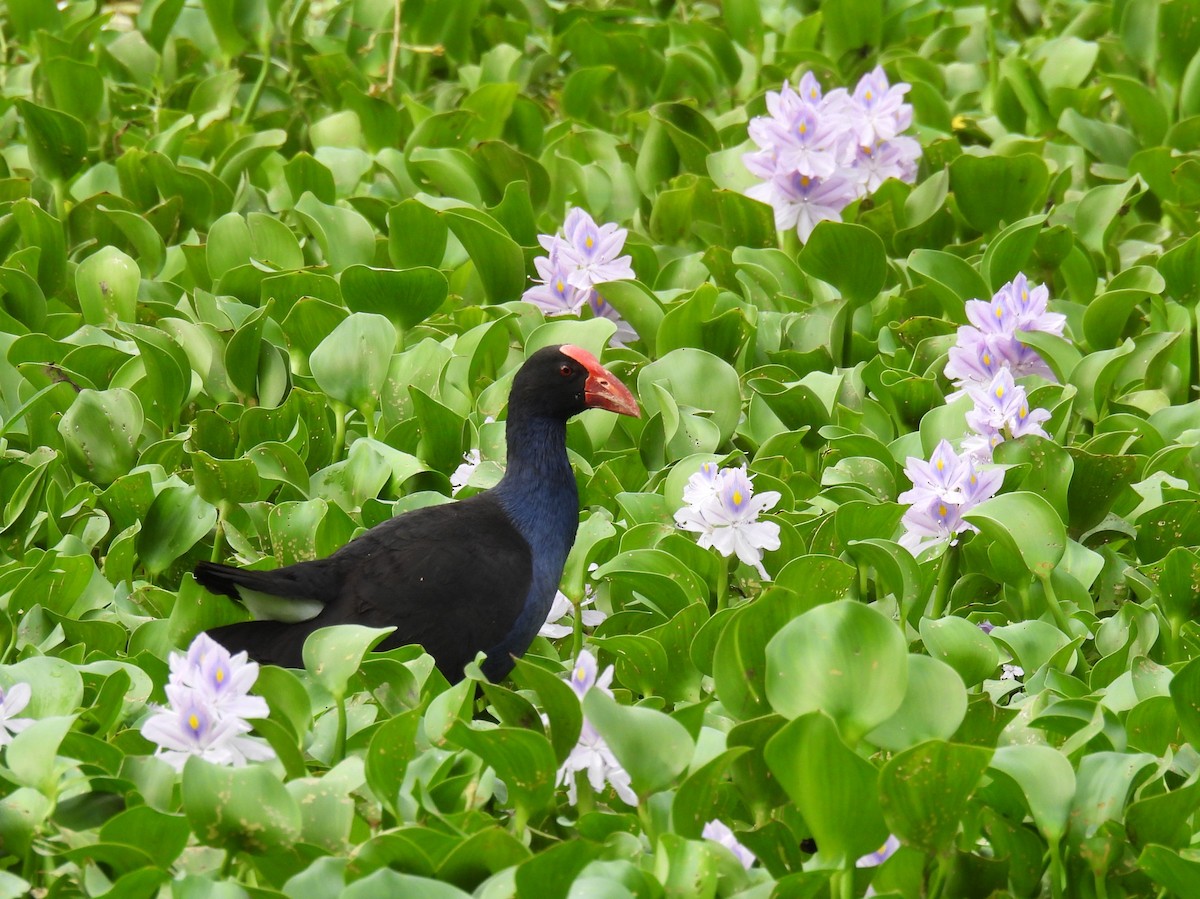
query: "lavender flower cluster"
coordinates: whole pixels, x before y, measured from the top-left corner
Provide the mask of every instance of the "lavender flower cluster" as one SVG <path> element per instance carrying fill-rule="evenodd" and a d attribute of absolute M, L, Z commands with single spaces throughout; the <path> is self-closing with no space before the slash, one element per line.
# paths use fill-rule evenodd
<path fill-rule="evenodd" d="M 752 118 L 748 133 L 759 149 L 742 157 L 747 170 L 764 182 L 747 189 L 746 194 L 770 205 L 774 210 L 777 230 L 795 228 L 801 241 L 805 243 L 817 223 L 824 220 L 840 221 L 842 210 L 853 201 L 874 192 L 889 177 L 914 183 L 921 151 L 918 141 L 901 134 L 912 124 L 912 107 L 902 99 L 911 86 L 903 82 L 891 86 L 881 66 L 859 80 L 852 94 L 842 87 L 824 94 L 814 74 L 805 72 L 796 91 L 785 81 L 781 92 L 767 92 L 768 116 Z"/>
<path fill-rule="evenodd" d="M 1045 285 L 1030 285 L 1024 274 L 1018 274 L 1012 281 L 1004 285 L 989 302 L 976 299 L 966 302 L 966 314 L 971 324 L 958 328 L 957 345 L 951 348 L 944 374 L 954 382 L 955 391 L 946 397 L 949 403 L 965 393 L 973 399 L 974 407 L 966 419 L 975 434 L 964 441 L 963 448 L 980 462 L 990 461 L 995 447 L 1004 440 L 1030 434 L 1048 436 L 1040 424 L 1049 418 L 1049 412 L 1042 409 L 1030 409 L 1025 389 L 1014 382 L 1016 377 L 1035 375 L 1054 381 L 1054 374 L 1037 352 L 1017 339 L 1018 332 L 1041 331 L 1061 337 L 1065 323 L 1065 316 L 1047 311 L 1049 295 Z"/>
<path fill-rule="evenodd" d="M 597 793 L 604 790 L 606 782 L 613 787 L 618 797 L 631 806 L 637 806 L 638 798 L 631 786 L 630 776 L 617 760 L 603 738 L 585 716 L 578 741 L 558 771 L 556 785 L 567 785 L 569 803 L 574 806 L 578 800 L 576 772 L 585 772 L 591 789 Z M 613 665 L 599 673 L 596 659 L 589 651 L 582 650 L 568 680 L 581 703 L 589 690 L 595 688 L 612 695 L 610 686 L 614 673 Z"/>
<path fill-rule="evenodd" d="M 155 754 L 177 770 L 181 770 L 189 757 L 194 755 L 219 765 L 243 766 L 248 761 L 263 761 L 276 757 L 272 748 L 260 740 L 245 736 L 252 728 L 246 718 L 266 718 L 269 710 L 265 699 L 248 694 L 258 675 L 259 665 L 249 661 L 245 651 L 234 655 L 202 632 L 192 642 L 186 656 L 173 652 L 169 656 L 170 678 L 165 689 L 170 705 L 156 711 L 141 724 L 142 735 L 158 745 Z"/>
<path fill-rule="evenodd" d="M 974 505 L 995 494 L 1003 477 L 1000 471 L 977 472 L 976 465 L 992 462 L 994 448 L 1005 440 L 1027 435 L 1048 436 L 1041 424 L 1051 417 L 1047 409 L 1031 408 L 1025 388 L 1014 381 L 1017 376 L 1038 375 L 1054 381 L 1054 375 L 1039 354 L 1016 338 L 1019 331 L 1042 331 L 1061 336 L 1065 325 L 1065 316 L 1047 311 L 1048 291 L 1044 285 L 1029 285 L 1025 274 L 1019 274 L 996 293 L 991 301 L 971 300 L 965 306 L 970 325 L 961 326 L 943 373 L 954 382 L 955 391 L 946 397 L 950 402 L 965 394 L 974 402 L 965 419 L 973 432 L 962 441 L 962 457 L 943 439 L 928 462 L 909 456 L 905 470 L 914 488 L 901 494 L 898 501 L 912 504 L 902 519 L 906 531 L 899 542 L 916 555 L 928 547 L 955 540 L 964 530 L 978 530 L 961 518 Z"/>
<path fill-rule="evenodd" d="M 904 471 L 915 486 L 899 495 L 898 502 L 911 504 L 901 520 L 906 532 L 898 542 L 916 556 L 927 549 L 945 543 L 954 544 L 962 531 L 978 531 L 976 527 L 965 521 L 962 516 L 974 506 L 995 494 L 1003 481 L 1003 471 L 996 469 L 980 472 L 969 455 L 959 456 L 947 440 L 941 440 L 928 461 L 909 456 Z"/>
<path fill-rule="evenodd" d="M 617 331 L 609 343 L 614 346 L 622 346 L 629 341 L 637 339 L 637 333 L 596 290 L 596 285 L 609 281 L 635 278 L 630 255 L 619 256 L 629 232 L 613 223 L 598 225 L 586 211 L 577 207 L 568 211 L 561 234 L 539 236 L 539 242 L 549 255 L 535 258 L 534 263 L 540 279 L 521 296 L 523 300 L 536 306 L 548 316 L 578 315 L 587 305 L 594 316 L 608 318 L 617 324 Z"/>
<path fill-rule="evenodd" d="M 765 491 L 756 495 L 745 467 L 721 469 L 714 462 L 706 462 L 688 481 L 683 492 L 684 506 L 675 513 L 675 523 L 682 529 L 699 533 L 698 544 L 704 548 L 713 547 L 726 557 L 736 554 L 741 561 L 756 568 L 762 580 L 770 580 L 762 563 L 764 551 L 780 548 L 780 529 L 777 523 L 757 520 L 761 513 L 774 507 L 782 495 L 775 491 Z"/>

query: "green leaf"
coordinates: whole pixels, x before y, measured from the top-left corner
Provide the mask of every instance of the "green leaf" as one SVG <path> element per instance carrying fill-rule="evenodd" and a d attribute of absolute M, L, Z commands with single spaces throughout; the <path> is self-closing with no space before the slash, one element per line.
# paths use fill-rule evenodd
<path fill-rule="evenodd" d="M 767 741 L 764 753 L 769 768 L 802 814 L 816 841 L 822 857 L 830 867 L 840 867 L 878 848 L 888 836 L 880 802 L 879 772 L 872 764 L 854 752 L 843 742 L 833 721 L 819 710 L 794 719 Z"/>
<path fill-rule="evenodd" d="M 1066 529 L 1062 520 L 1049 503 L 1039 495 L 1025 492 L 1016 492 L 995 497 L 978 505 L 963 517 L 979 527 L 982 536 L 993 544 L 994 550 L 990 556 L 1003 577 L 1014 582 L 1020 581 L 1023 571 L 1046 578 L 1062 558 L 1066 547 Z"/>
<path fill-rule="evenodd" d="M 876 610 L 854 601 L 845 600 L 815 607 L 782 628 L 766 646 L 767 671 L 766 690 L 772 709 L 793 719 L 819 709 L 837 723 L 840 732 L 852 744 L 897 712 L 904 698 L 908 676 L 908 660 L 905 642 L 896 626 Z"/>
<path fill-rule="evenodd" d="M 905 696 L 900 706 L 893 715 L 865 736 L 868 741 L 878 746 L 895 751 L 908 748 L 927 739 L 948 739 L 957 732 L 966 715 L 968 699 L 962 680 L 950 666 L 936 659 L 921 655 L 911 654 L 908 663 L 908 681 Z"/>
<path fill-rule="evenodd" d="M 651 708 L 624 706 L 599 689 L 588 690 L 583 701 L 584 715 L 608 744 L 617 759 L 629 774 L 635 791 L 642 797 L 668 787 L 689 766 L 694 750 L 693 740 L 684 727 L 672 718 Z"/>
<path fill-rule="evenodd" d="M 1019 745 L 1002 746 L 994 752 L 990 767 L 1011 777 L 1023 792 L 1035 824 L 1051 845 L 1056 845 L 1065 833 L 1075 792 L 1075 772 L 1069 760 L 1059 750 L 1043 745 Z"/>
<path fill-rule="evenodd" d="M 148 512 L 142 529 L 137 536 L 138 554 L 147 571 L 155 575 L 164 571 L 211 531 L 217 520 L 217 510 L 201 498 L 195 487 L 185 485 L 165 488 L 157 495 Z"/>
<path fill-rule="evenodd" d="M 59 746 L 75 721 L 75 715 L 44 718 L 36 721 L 14 736 L 6 751 L 6 765 L 19 785 L 34 788 L 50 799 L 57 798 L 59 777 L 65 766 L 57 757 Z"/>
<path fill-rule="evenodd" d="M 949 616 L 939 619 L 922 618 L 920 624 L 921 638 L 930 656 L 948 664 L 957 672 L 967 686 L 975 686 L 994 673 L 999 663 L 999 651 L 989 636 L 976 625 L 965 619 L 954 616 Z"/>
<path fill-rule="evenodd" d="M 58 424 L 58 431 L 62 438 L 68 461 L 78 473 L 101 486 L 108 485 L 129 471 L 136 458 L 136 445 L 144 426 L 144 417 L 139 399 L 132 391 L 122 388 L 101 391 L 82 389 Z"/>
<path fill-rule="evenodd" d="M 509 799 L 527 820 L 529 815 L 545 810 L 552 803 L 557 772 L 557 762 L 552 747 L 545 736 L 531 729 L 508 727 L 498 727 L 484 730 L 472 728 L 463 720 L 453 722 L 446 734 L 449 740 L 473 752 L 493 768 L 508 788 Z"/>
<path fill-rule="evenodd" d="M 184 767 L 182 779 L 182 805 L 196 838 L 204 844 L 235 852 L 242 851 L 260 855 L 285 851 L 300 836 L 301 814 L 297 802 L 270 768 L 263 765 L 250 765 L 238 768 L 221 767 L 192 756 Z"/>
<path fill-rule="evenodd" d="M 822 220 L 814 229 L 797 258 L 798 265 L 808 274 L 832 285 L 855 306 L 866 304 L 875 298 L 883 288 L 887 275 L 887 259 L 883 242 L 875 232 L 861 225 Z"/>
<path fill-rule="evenodd" d="M 368 265 L 373 263 L 375 256 L 375 234 L 370 224 L 362 215 L 351 209 L 322 203 L 312 194 L 306 192 L 295 205 L 295 211 L 316 239 L 325 261 L 336 274 L 355 264 Z"/>
<path fill-rule="evenodd" d="M 82 122 L 73 116 L 61 111 L 37 105 L 27 100 L 17 99 L 15 104 L 24 122 L 29 141 L 27 146 L 31 160 L 38 174 L 53 182 L 63 182 L 78 172 L 85 162 L 88 145 L 87 132 Z"/>
<path fill-rule="evenodd" d="M 415 267 L 402 270 L 383 269 L 354 265 L 346 269 L 341 275 L 341 286 L 348 307 L 353 312 L 377 313 L 385 316 L 400 330 L 415 327 L 436 311 L 446 300 L 449 288 L 446 277 L 435 268 Z"/>
<path fill-rule="evenodd" d="M 891 832 L 900 838 L 902 843 L 935 855 L 948 855 L 953 849 L 953 843 L 963 817 L 967 814 L 969 801 L 992 758 L 992 749 L 955 744 L 939 740 L 930 740 L 891 757 L 880 773 L 880 795 L 883 814 Z"/>
<path fill-rule="evenodd" d="M 467 207 L 453 207 L 440 212 L 449 229 L 462 244 L 473 262 L 487 298 L 492 304 L 518 299 L 527 286 L 524 256 L 522 249 L 494 218 L 478 210 Z"/>
<path fill-rule="evenodd" d="M 358 670 L 366 653 L 396 629 L 394 628 L 371 628 L 359 625 L 345 624 L 316 630 L 306 638 L 302 652 L 305 669 L 327 690 L 337 699 L 345 696 L 351 679 Z"/>
<path fill-rule="evenodd" d="M 1049 172 L 1045 162 L 1040 157 L 1030 154 L 1011 156 L 980 156 L 964 154 L 954 159 L 950 166 L 951 188 L 960 211 L 969 224 L 980 232 L 989 233 L 1002 223 L 1014 223 L 1028 215 L 1043 204 L 1049 184 Z"/>
<path fill-rule="evenodd" d="M 344 319 L 317 347 L 310 356 L 310 366 L 317 383 L 326 394 L 339 401 L 360 410 L 368 411 L 376 408 L 397 340 L 396 330 L 387 318 L 374 313 L 356 312 Z"/>
<path fill-rule="evenodd" d="M 111 326 L 119 322 L 130 323 L 136 321 L 138 291 L 142 274 L 133 259 L 115 247 L 107 246 L 88 257 L 75 270 L 75 284 L 85 322 L 98 326 Z"/>

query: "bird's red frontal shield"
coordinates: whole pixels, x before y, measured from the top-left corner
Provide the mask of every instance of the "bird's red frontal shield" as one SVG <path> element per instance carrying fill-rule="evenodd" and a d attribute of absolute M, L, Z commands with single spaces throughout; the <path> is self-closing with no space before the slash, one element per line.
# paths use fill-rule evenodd
<path fill-rule="evenodd" d="M 579 346 L 567 344 L 561 347 L 560 351 L 583 366 L 589 372 L 585 387 L 585 401 L 589 407 L 605 409 L 609 411 L 634 417 L 640 417 L 640 410 L 633 395 L 623 383 L 602 366 L 594 355 Z"/>

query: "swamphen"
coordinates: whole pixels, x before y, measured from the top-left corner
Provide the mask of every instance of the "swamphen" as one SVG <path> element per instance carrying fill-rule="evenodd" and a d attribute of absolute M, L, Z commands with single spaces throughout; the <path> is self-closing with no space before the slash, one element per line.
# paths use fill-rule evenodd
<path fill-rule="evenodd" d="M 214 628 L 209 634 L 233 653 L 245 649 L 253 660 L 286 667 L 302 667 L 302 643 L 317 628 L 347 623 L 397 628 L 378 649 L 419 642 L 433 657 L 442 673 L 453 682 L 462 679 L 464 666 L 482 650 L 488 655 L 481 669 L 490 680 L 500 681 L 527 649 L 549 612 L 578 523 L 578 492 L 565 447 L 567 419 L 591 407 L 638 417 L 638 406 L 631 393 L 588 352 L 571 344 L 537 350 L 516 374 L 507 407 L 507 471 L 497 486 L 462 501 L 414 510 L 379 524 L 325 559 L 303 562 L 270 571 L 252 571 L 202 561 L 195 569 L 196 580 L 211 592 L 239 599 L 252 609 L 284 606 L 286 620 L 255 620 Z"/>

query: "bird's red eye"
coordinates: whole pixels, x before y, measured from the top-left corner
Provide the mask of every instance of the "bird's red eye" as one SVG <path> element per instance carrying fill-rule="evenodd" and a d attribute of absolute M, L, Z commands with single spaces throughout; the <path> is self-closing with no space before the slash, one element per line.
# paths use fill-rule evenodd
<path fill-rule="evenodd" d="M 573 374 L 571 366 L 564 364 L 560 366 L 560 374 L 564 377 L 569 377 Z"/>

